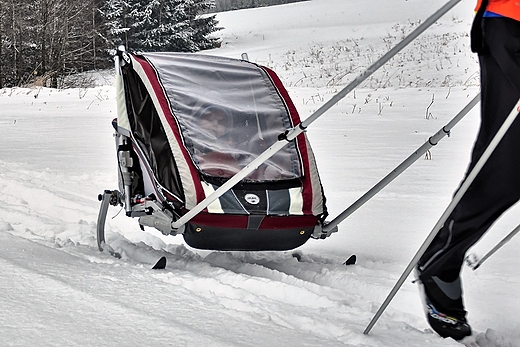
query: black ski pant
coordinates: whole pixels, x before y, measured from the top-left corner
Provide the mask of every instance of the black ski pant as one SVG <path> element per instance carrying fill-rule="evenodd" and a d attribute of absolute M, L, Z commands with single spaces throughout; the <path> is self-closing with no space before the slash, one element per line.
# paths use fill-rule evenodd
<path fill-rule="evenodd" d="M 425 277 L 435 276 L 446 282 L 454 282 L 459 276 L 467 250 L 478 241 L 499 216 L 520 199 L 520 115 L 513 124 L 460 201 L 420 260 L 419 267 Z M 507 18 L 484 18 L 483 23 L 484 41 L 487 49 L 479 55 L 481 74 L 481 123 L 478 135 L 474 145 L 470 163 L 466 175 L 471 171 L 509 114 L 520 97 L 520 22 Z"/>

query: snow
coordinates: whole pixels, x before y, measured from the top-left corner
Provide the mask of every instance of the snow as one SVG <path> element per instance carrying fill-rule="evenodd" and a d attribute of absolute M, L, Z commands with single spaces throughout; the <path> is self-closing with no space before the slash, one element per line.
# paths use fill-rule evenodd
<path fill-rule="evenodd" d="M 310 240 L 298 250 L 300 262 L 289 252 L 213 252 L 190 249 L 180 237 L 166 237 L 150 229 L 142 232 L 135 221 L 111 207 L 107 224 L 107 242 L 123 256 L 120 260 L 97 250 L 95 232 L 99 203 L 96 196 L 105 189 L 117 189 L 114 142 L 110 122 L 115 116 L 114 88 L 108 82 L 88 89 L 13 88 L 0 90 L 0 323 L 2 346 L 387 346 L 458 346 L 453 340 L 443 340 L 428 329 L 411 275 L 369 335 L 362 332 L 450 201 L 450 197 L 462 179 L 479 122 L 478 107 L 471 111 L 431 152 L 431 159 L 422 158 L 381 192 L 340 224 L 340 231 L 325 240 Z M 314 149 L 332 218 L 342 212 L 439 130 L 478 93 L 478 63 L 467 46 L 474 1 L 464 0 L 416 41 L 307 129 Z M 250 60 L 273 67 L 283 79 L 303 119 L 312 113 L 441 5 L 417 0 L 314 0 L 287 5 L 219 13 L 223 47 L 206 53 L 239 58 L 246 51 Z M 466 267 L 462 273 L 468 317 L 482 346 L 520 346 L 519 300 L 516 294 L 519 286 L 517 254 L 520 238 L 513 239 L 475 272 Z M 493 227 L 472 251 L 482 256 L 517 225 L 518 207 L 513 207 Z M 169 259 L 166 270 L 151 270 L 149 263 L 163 255 Z M 350 254 L 357 254 L 358 264 L 348 267 L 341 264 Z"/>

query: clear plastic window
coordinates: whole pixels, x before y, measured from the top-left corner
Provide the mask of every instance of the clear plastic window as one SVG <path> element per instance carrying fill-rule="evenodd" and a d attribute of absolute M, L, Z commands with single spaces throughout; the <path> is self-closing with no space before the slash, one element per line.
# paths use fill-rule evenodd
<path fill-rule="evenodd" d="M 154 53 L 145 55 L 158 71 L 175 116 L 181 129 L 185 144 L 195 163 L 202 173 L 212 176 L 226 178 L 231 177 L 277 141 L 278 135 L 293 126 L 283 101 L 263 70 L 252 64 L 245 62 L 223 58 L 192 55 L 188 57 L 169 53 Z M 296 145 L 292 141 L 247 177 L 248 181 L 270 181 L 287 180 L 301 177 L 301 165 Z"/>

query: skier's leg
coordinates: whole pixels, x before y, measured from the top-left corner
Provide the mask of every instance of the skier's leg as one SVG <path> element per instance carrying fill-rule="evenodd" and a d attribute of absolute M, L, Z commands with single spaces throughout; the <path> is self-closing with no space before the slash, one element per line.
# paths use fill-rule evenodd
<path fill-rule="evenodd" d="M 422 258 L 419 264 L 423 270 L 440 275 L 446 280 L 453 280 L 457 278 L 466 250 L 476 242 L 502 213 L 520 199 L 520 145 L 518 141 L 520 137 L 520 119 L 517 119 L 513 124 L 470 187 Z M 520 97 L 520 23 L 506 18 L 485 19 L 485 38 L 489 47 L 489 53 L 480 56 L 482 97 L 481 112 L 481 126 L 473 149 L 472 158 L 468 171 L 472 169 Z"/>
<path fill-rule="evenodd" d="M 461 338 L 470 331 L 465 319 L 466 314 L 462 300 L 462 290 L 459 275 L 466 252 L 482 236 L 501 214 L 520 199 L 520 143 L 520 119 L 517 119 L 471 185 L 419 262 L 419 274 L 427 300 L 434 309 L 434 313 L 428 312 L 428 319 L 433 328 L 441 335 Z M 489 49 L 487 53 L 480 55 L 482 99 L 481 110 L 482 123 L 473 149 L 471 162 L 468 171 L 472 169 L 520 97 L 520 23 L 506 18 L 485 19 L 485 39 Z M 438 315 L 439 311 L 447 316 Z M 449 318 L 454 318 L 451 325 Z"/>

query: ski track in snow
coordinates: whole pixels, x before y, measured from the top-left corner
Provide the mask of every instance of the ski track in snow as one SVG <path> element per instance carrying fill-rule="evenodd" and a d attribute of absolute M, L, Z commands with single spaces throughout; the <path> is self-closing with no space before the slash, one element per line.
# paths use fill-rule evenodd
<path fill-rule="evenodd" d="M 0 180 L 0 190 L 5 200 L 1 209 L 0 260 L 5 273 L 16 273 L 15 282 L 0 282 L 9 285 L 8 293 L 26 293 L 19 288 L 31 287 L 31 297 L 23 297 L 19 294 L 7 298 L 5 312 L 14 312 L 7 321 L 24 322 L 23 326 L 6 324 L 2 329 L 9 335 L 16 333 L 20 345 L 37 342 L 42 336 L 49 336 L 48 345 L 57 345 L 76 324 L 98 330 L 98 337 L 87 330 L 73 335 L 68 341 L 73 345 L 90 345 L 107 342 L 104 332 L 110 331 L 113 340 L 140 341 L 153 340 L 155 345 L 168 345 L 168 339 L 153 335 L 153 331 L 176 330 L 174 338 L 180 342 L 183 338 L 177 334 L 179 329 L 187 335 L 196 331 L 202 345 L 228 345 L 226 338 L 213 332 L 222 321 L 239 326 L 265 325 L 281 334 L 284 345 L 292 345 L 302 333 L 306 337 L 303 345 L 374 345 L 385 345 L 384 341 L 374 344 L 374 338 L 363 336 L 359 333 L 370 319 L 376 304 L 357 294 L 361 288 L 366 293 L 383 295 L 393 280 L 377 263 L 372 268 L 356 265 L 348 267 L 342 264 L 343 259 L 302 253 L 300 262 L 289 252 L 212 252 L 203 256 L 188 250 L 184 245 L 167 245 L 164 250 L 156 250 L 144 244 L 133 243 L 120 236 L 113 235 L 110 244 L 124 256 L 122 261 L 96 250 L 95 224 L 84 220 L 74 221 L 74 215 L 95 218 L 97 203 L 71 193 L 65 188 L 76 181 L 63 177 L 56 186 L 45 186 L 40 182 L 53 183 L 47 172 L 40 174 L 11 168 L 4 164 Z M 153 271 L 139 260 L 156 259 L 163 255 L 169 259 L 166 271 Z M 397 324 L 397 331 L 408 330 L 420 341 L 424 341 L 424 336 L 405 322 L 414 319 L 393 311 L 402 322 Z M 200 321 L 198 305 L 204 305 L 205 317 L 219 317 L 203 323 L 201 327 L 182 323 Z M 244 345 L 265 345 L 263 339 L 253 339 L 250 329 L 244 329 Z M 125 322 L 139 321 L 139 328 L 128 337 Z M 367 283 L 367 271 L 378 280 L 372 284 Z M 45 200 L 54 202 L 45 207 Z M 6 220 L 21 220 L 20 224 Z M 44 328 L 47 332 L 34 332 Z M 185 340 L 190 346 L 194 341 Z M 66 207 L 65 214 L 60 206 Z M 140 293 L 137 299 L 134 292 Z"/>
<path fill-rule="evenodd" d="M 195 251 L 183 245 L 181 237 L 165 237 L 152 230 L 140 231 L 136 223 L 112 206 L 108 211 L 106 242 L 123 256 L 121 260 L 96 250 L 97 193 L 116 188 L 115 154 L 110 123 L 116 112 L 113 87 L 102 86 L 88 89 L 54 90 L 43 88 L 0 89 L 0 312 L 0 338 L 4 346 L 350 346 L 354 347 L 403 346 L 461 346 L 455 341 L 442 339 L 430 331 L 424 319 L 416 287 L 409 278 L 368 337 L 361 333 L 448 202 L 465 169 L 469 150 L 478 126 L 476 111 L 453 130 L 454 135 L 432 150 L 432 160 L 421 160 L 365 206 L 340 225 L 340 232 L 327 240 L 311 241 L 299 250 L 300 262 L 289 252 L 223 252 Z M 478 72 L 474 57 L 467 51 L 466 33 L 473 4 L 465 1 L 414 45 L 344 100 L 307 131 L 317 158 L 332 217 L 355 200 L 440 128 L 475 95 Z M 373 1 L 315 0 L 298 4 L 218 14 L 223 26 L 223 48 L 210 53 L 236 57 L 246 50 L 252 60 L 274 68 L 287 86 L 303 119 L 390 46 L 439 6 L 418 1 Z M 470 321 L 477 332 L 475 339 L 481 347 L 520 347 L 517 289 L 519 285 L 516 250 L 520 243 L 515 239 L 477 271 L 462 273 Z M 478 253 L 487 250 L 516 225 L 515 209 L 497 223 L 494 234 L 482 241 Z M 151 265 L 163 255 L 169 260 L 165 270 L 150 270 Z M 346 266 L 342 264 L 351 253 L 358 254 L 358 264 Z"/>
<path fill-rule="evenodd" d="M 4 325 L 3 329 L 10 335 L 14 329 L 20 345 L 34 343 L 47 334 L 38 330 L 45 328 L 51 335 L 48 345 L 59 345 L 62 337 L 74 345 L 108 344 L 119 340 L 141 342 L 153 340 L 155 345 L 168 345 L 172 339 L 192 345 L 196 342 L 190 336 L 196 332 L 199 345 L 265 345 L 260 335 L 255 337 L 255 326 L 265 326 L 279 334 L 281 345 L 291 346 L 305 335 L 304 345 L 387 346 L 385 341 L 397 339 L 405 332 L 409 345 L 434 345 L 439 338 L 413 327 L 414 317 L 390 308 L 385 315 L 392 321 L 379 324 L 384 334 L 367 337 L 359 333 L 377 308 L 371 297 L 381 297 L 393 283 L 392 272 L 385 269 L 389 264 L 366 263 L 347 267 L 341 263 L 345 259 L 302 253 L 300 262 L 289 252 L 212 252 L 202 256 L 181 245 L 167 245 L 164 250 L 156 250 L 144 244 L 134 244 L 120 236 L 110 243 L 125 256 L 121 261 L 95 249 L 95 224 L 84 221 L 73 223 L 72 213 L 64 214 L 57 208 L 41 208 L 42 200 L 30 196 L 43 197 L 55 207 L 63 204 L 76 214 L 95 216 L 95 203 L 67 194 L 67 179 L 63 178 L 59 187 L 41 187 L 42 177 L 30 172 L 11 171 L 4 165 L 0 182 L 6 200 L 1 214 L 15 220 L 23 216 L 23 223 L 0 222 L 2 245 L 0 253 L 2 268 L 8 273 L 16 273 L 16 281 L 10 283 L 9 293 L 26 293 L 18 288 L 31 287 L 31 297 L 7 297 L 6 312 L 14 312 L 9 321 L 26 321 L 25 314 L 32 317 L 25 327 Z M 153 271 L 138 261 L 136 253 L 154 260 L 164 255 L 169 259 L 166 271 Z M 227 341 L 225 334 L 218 335 L 220 322 L 243 327 L 243 332 L 235 332 L 234 342 Z M 76 326 L 89 326 L 88 330 L 77 332 L 70 338 L 67 333 Z M 210 321 L 202 320 L 199 313 L 201 304 Z M 131 336 L 124 322 L 132 325 Z M 505 343 L 488 346 L 509 346 Z M 242 335 L 243 344 L 236 339 Z M 170 338 L 164 331 L 172 331 Z"/>

